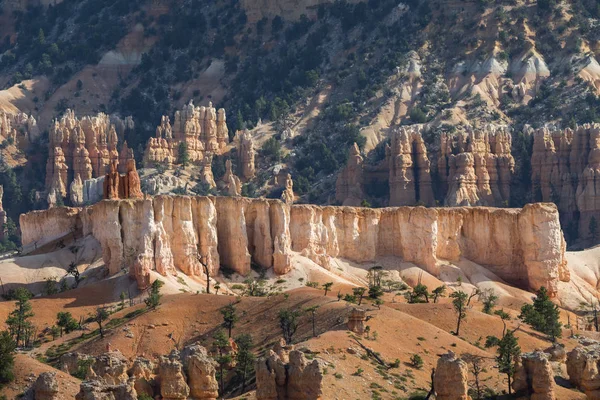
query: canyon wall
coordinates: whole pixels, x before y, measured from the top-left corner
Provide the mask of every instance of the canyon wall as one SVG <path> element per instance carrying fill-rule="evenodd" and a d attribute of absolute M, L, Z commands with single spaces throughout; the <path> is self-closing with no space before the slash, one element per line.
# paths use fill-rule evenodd
<path fill-rule="evenodd" d="M 277 200 L 219 197 L 159 196 L 145 199 L 103 201 L 86 208 L 60 208 L 23 214 L 20 220 L 25 254 L 46 239 L 69 235 L 76 229 L 78 237 L 91 235 L 102 245 L 104 261 L 111 275 L 127 267 L 142 289 L 149 284 L 151 270 L 164 275 L 175 274 L 179 271 L 192 276 L 203 276 L 203 263 L 214 275 L 222 265 L 244 275 L 249 273 L 253 262 L 264 268 L 273 268 L 278 275 L 291 271 L 293 255 L 299 253 L 327 269 L 331 268 L 333 258 L 341 258 L 356 262 L 372 262 L 383 256 L 395 256 L 437 275 L 443 262 L 457 262 L 464 258 L 484 266 L 511 284 L 534 290 L 546 285 L 551 293 L 556 293 L 558 280 L 569 281 L 569 275 L 564 256 L 565 246 L 556 207 L 551 204 L 530 204 L 521 209 L 500 209 L 475 207 L 441 208 L 407 207 L 379 209 L 306 205 L 289 205 Z"/>
<path fill-rule="evenodd" d="M 600 124 L 587 124 L 571 129 L 560 130 L 551 128 L 542 128 L 531 132 L 534 138 L 533 154 L 531 162 L 533 190 L 532 196 L 535 201 L 551 201 L 558 205 L 566 229 L 578 230 L 580 237 L 598 236 L 598 223 L 600 223 Z M 569 226 L 578 222 L 578 226 Z M 595 223 L 595 233 L 592 227 Z"/>
<path fill-rule="evenodd" d="M 438 196 L 438 202 L 450 206 L 487 206 L 504 207 L 508 205 L 510 194 L 510 185 L 515 162 L 511 154 L 511 135 L 507 127 L 490 125 L 482 129 L 467 127 L 465 132 L 459 132 L 451 134 L 442 133 L 432 147 L 438 150 L 436 154 L 429 154 L 424 139 L 425 128 L 421 125 L 399 127 L 390 133 L 390 145 L 386 146 L 384 159 L 377 165 L 366 165 L 357 147 L 351 148 L 347 166 L 339 173 L 336 188 L 336 200 L 344 205 L 358 205 L 364 198 L 364 187 L 367 182 L 378 181 L 387 181 L 389 185 L 389 206 L 435 205 Z"/>
<path fill-rule="evenodd" d="M 511 201 L 511 185 L 523 178 L 523 171 L 527 171 L 527 162 L 523 159 L 519 176 L 515 178 L 515 160 L 511 154 L 512 134 L 506 126 L 490 125 L 480 128 L 467 127 L 464 132 L 443 133 L 437 137 L 420 125 L 398 127 L 390 133 L 390 144 L 386 148 L 386 158 L 376 163 L 367 163 L 368 159 L 362 156 L 357 146 L 351 148 L 346 167 L 339 172 L 336 187 L 336 201 L 343 205 L 356 206 L 369 197 L 368 185 L 382 187 L 389 183 L 389 194 L 375 193 L 374 198 L 385 198 L 384 203 L 391 206 L 403 206 L 443 204 L 447 206 L 483 206 L 508 207 Z M 597 241 L 600 235 L 600 124 L 586 124 L 572 129 L 568 128 L 563 130 L 550 126 L 538 129 L 526 128 L 524 134 L 532 138 L 533 146 L 531 152 L 531 193 L 527 200 L 534 202 L 554 202 L 558 207 L 562 224 L 570 238 L 591 239 Z M 425 137 L 434 141 L 425 146 Z"/>

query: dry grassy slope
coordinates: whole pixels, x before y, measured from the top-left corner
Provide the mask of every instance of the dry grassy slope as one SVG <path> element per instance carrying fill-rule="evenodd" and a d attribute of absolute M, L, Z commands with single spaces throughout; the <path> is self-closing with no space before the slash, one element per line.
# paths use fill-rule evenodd
<path fill-rule="evenodd" d="M 364 344 L 381 355 L 388 363 L 398 358 L 402 365 L 382 376 L 371 361 L 360 358 L 363 352 L 346 329 L 345 320 L 351 306 L 344 302 L 338 302 L 334 293 L 324 297 L 321 290 L 303 288 L 269 298 L 242 298 L 237 307 L 240 319 L 232 334 L 249 333 L 254 339 L 260 354 L 279 338 L 278 313 L 280 309 L 301 308 L 318 305 L 316 330 L 320 336 L 312 338 L 310 318 L 305 315 L 295 337 L 299 347 L 309 349 L 318 358 L 329 364 L 324 382 L 325 399 L 371 398 L 373 388 L 377 389 L 385 400 L 400 397 L 419 389 L 428 387 L 430 369 L 434 367 L 439 354 L 451 350 L 459 354 L 474 353 L 485 357 L 489 364 L 486 384 L 501 390 L 505 385 L 492 366 L 493 352 L 475 346 L 477 342 L 482 343 L 487 335 L 501 333 L 502 325 L 499 319 L 479 312 L 480 304 L 474 304 L 463 325 L 459 338 L 450 333 L 455 327 L 455 315 L 447 299 L 443 299 L 441 304 L 425 304 L 411 305 L 391 302 L 388 297 L 385 305 L 379 310 L 365 302 L 364 307 L 368 309 L 371 338 L 375 335 L 377 340 L 362 339 Z M 166 295 L 158 310 L 141 315 L 125 326 L 110 331 L 103 340 L 95 339 L 73 350 L 97 355 L 105 351 L 108 343 L 130 358 L 140 355 L 151 357 L 167 353 L 174 348 L 197 340 L 210 347 L 212 334 L 218 329 L 222 320 L 219 311 L 221 307 L 236 299 L 231 296 L 200 295 L 188 294 Z M 33 299 L 33 305 L 36 316 L 32 319 L 39 327 L 51 323 L 57 311 L 70 310 L 76 317 L 90 313 L 96 304 L 103 304 L 110 301 L 107 284 L 97 284 L 82 290 L 52 298 Z M 538 335 L 523 327 L 517 334 L 523 351 L 545 348 L 550 344 Z M 17 370 L 18 380 L 7 393 L 23 388 L 30 370 L 20 365 L 31 365 L 34 372 L 39 370 L 37 361 L 20 356 Z M 407 364 L 412 354 L 420 354 L 424 361 L 424 368 L 418 371 Z M 566 389 L 559 389 L 559 399 L 577 399 L 578 394 Z M 12 307 L 12 302 L 2 302 L 0 306 L 0 319 L 4 318 Z M 576 345 L 574 340 L 561 340 L 569 349 Z M 111 317 L 116 318 L 133 309 L 129 308 Z M 511 329 L 517 328 L 516 322 L 510 322 Z M 43 352 L 50 343 L 35 352 Z M 133 338 L 125 337 L 128 332 L 133 333 Z"/>

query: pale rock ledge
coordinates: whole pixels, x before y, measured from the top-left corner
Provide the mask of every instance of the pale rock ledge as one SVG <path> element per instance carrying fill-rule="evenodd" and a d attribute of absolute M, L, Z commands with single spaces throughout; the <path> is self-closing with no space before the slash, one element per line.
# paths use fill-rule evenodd
<path fill-rule="evenodd" d="M 408 207 L 378 209 L 306 205 L 288 205 L 278 200 L 219 197 L 158 196 L 141 200 L 106 200 L 86 208 L 57 208 L 20 215 L 24 254 L 33 251 L 40 245 L 73 235 L 77 238 L 91 235 L 101 244 L 104 261 L 111 275 L 127 267 L 141 289 L 148 285 L 151 270 L 165 276 L 176 274 L 178 270 L 189 276 L 202 276 L 204 272 L 199 260 L 215 275 L 222 264 L 243 275 L 250 273 L 252 261 L 266 269 L 272 268 L 277 275 L 291 271 L 293 253 L 299 253 L 329 270 L 332 258 L 341 258 L 356 262 L 375 262 L 379 257 L 394 256 L 412 263 L 437 276 L 440 264 L 466 259 L 481 265 L 509 283 L 527 289 L 536 290 L 545 285 L 554 296 L 560 281 L 568 282 L 570 278 L 565 257 L 566 246 L 560 226 L 558 211 L 553 204 L 540 203 L 528 205 L 521 209 L 502 209 L 479 207 L 438 208 Z"/>

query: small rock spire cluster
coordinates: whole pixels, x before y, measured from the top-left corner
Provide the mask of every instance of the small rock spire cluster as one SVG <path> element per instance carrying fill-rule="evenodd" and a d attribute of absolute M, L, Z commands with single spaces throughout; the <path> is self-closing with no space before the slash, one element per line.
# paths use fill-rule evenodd
<path fill-rule="evenodd" d="M 104 399 L 135 400 L 141 395 L 168 400 L 182 399 L 213 400 L 218 399 L 218 384 L 216 378 L 216 363 L 208 354 L 207 350 L 198 344 L 190 344 L 180 351 L 174 350 L 169 354 L 154 361 L 139 356 L 130 362 L 117 350 L 111 351 L 96 357 L 75 353 L 67 353 L 60 358 L 65 372 L 72 374 L 79 369 L 82 361 L 87 361 L 89 365 L 85 378 L 75 399 L 81 400 L 94 399 Z M 40 375 L 33 387 L 36 400 L 57 400 L 62 398 L 59 394 L 60 383 L 55 374 L 45 373 Z"/>
<path fill-rule="evenodd" d="M 418 125 L 400 127 L 390 133 L 391 142 L 385 149 L 386 158 L 375 166 L 367 166 L 356 144 L 351 148 L 347 165 L 339 174 L 336 185 L 336 200 L 344 205 L 359 206 L 365 196 L 364 188 L 366 183 L 387 181 L 389 185 L 389 206 L 413 206 L 419 204 L 430 206 L 435 205 L 434 186 L 440 191 L 446 205 L 451 206 L 506 206 L 510 196 L 510 182 L 515 163 L 511 153 L 511 137 L 508 128 L 490 125 L 484 129 L 467 128 L 465 132 L 450 134 L 442 134 L 437 145 L 439 152 L 436 164 L 432 165 L 423 136 L 423 127 Z M 434 175 L 439 179 L 433 186 Z"/>
<path fill-rule="evenodd" d="M 105 175 L 103 190 L 103 198 L 112 200 L 121 199 L 139 199 L 143 198 L 143 194 L 141 190 L 141 181 L 138 173 L 137 172 L 134 159 L 128 159 L 126 165 L 126 172 L 122 176 L 118 171 L 118 162 L 114 160 L 109 173 Z"/>
<path fill-rule="evenodd" d="M 124 141 L 119 152 L 118 147 L 126 129 L 134 129 L 134 123 L 130 116 L 124 120 L 101 113 L 95 116 L 78 119 L 72 110 L 68 110 L 61 118 L 53 121 L 49 131 L 49 155 L 46 167 L 46 188 L 49 194 L 49 203 L 53 204 L 58 196 L 64 198 L 69 194 L 75 204 L 81 204 L 82 198 L 80 191 L 85 181 L 104 176 L 115 161 L 118 165 L 121 172 L 126 173 L 128 160 L 133 160 L 133 152 Z"/>
<path fill-rule="evenodd" d="M 192 100 L 180 110 L 176 111 L 172 124 L 168 116 L 162 116 L 161 123 L 157 128 L 155 137 L 150 139 L 147 145 L 144 156 L 144 167 L 151 167 L 160 164 L 170 168 L 174 165 L 181 163 L 182 151 L 184 147 L 190 163 L 202 166 L 211 166 L 213 155 L 220 155 L 224 153 L 229 142 L 229 134 L 226 122 L 226 114 L 224 109 L 216 110 L 212 105 L 195 107 Z M 205 181 L 214 187 L 214 179 L 206 177 Z"/>
<path fill-rule="evenodd" d="M 11 141 L 18 146 L 24 146 L 32 142 L 38 138 L 40 134 L 40 131 L 35 118 L 24 113 L 12 114 L 0 111 L 0 141 L 5 140 Z"/>
<path fill-rule="evenodd" d="M 288 346 L 282 338 L 269 352 L 268 357 L 259 359 L 256 363 L 256 400 L 321 400 L 323 373 L 318 361 L 314 360 L 309 363 L 302 352 L 295 350 L 293 345 Z"/>

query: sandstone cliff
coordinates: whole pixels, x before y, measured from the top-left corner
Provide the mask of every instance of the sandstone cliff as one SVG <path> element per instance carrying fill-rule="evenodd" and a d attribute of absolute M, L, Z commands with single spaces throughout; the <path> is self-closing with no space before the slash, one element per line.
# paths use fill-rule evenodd
<path fill-rule="evenodd" d="M 435 275 L 439 275 L 439 266 L 444 260 L 455 262 L 464 258 L 484 266 L 509 283 L 528 289 L 538 289 L 545 285 L 554 295 L 559 281 L 569 281 L 565 258 L 565 245 L 556 208 L 553 204 L 531 204 L 522 209 L 464 208 L 435 208 L 411 207 L 375 209 L 305 205 L 289 205 L 277 200 L 219 197 L 159 196 L 147 199 L 106 201 L 81 209 L 59 208 L 25 214 L 20 218 L 25 253 L 49 238 L 71 235 L 74 229 L 82 236 L 91 235 L 99 242 L 110 274 L 115 274 L 127 266 L 140 287 L 147 287 L 151 270 L 163 275 L 176 274 L 177 268 L 186 275 L 203 276 L 203 263 L 215 274 L 222 264 L 241 274 L 249 273 L 252 260 L 263 268 L 274 268 L 275 273 L 282 274 L 290 271 L 292 254 L 299 253 L 329 270 L 332 258 L 342 258 L 357 262 L 371 262 L 385 256 L 395 256 L 407 262 L 411 262 Z"/>
<path fill-rule="evenodd" d="M 561 213 L 561 217 L 566 229 L 577 230 L 580 237 L 586 238 L 591 236 L 590 223 L 593 217 L 597 223 L 600 218 L 600 205 L 597 187 L 600 174 L 600 124 L 587 124 L 573 129 L 558 130 L 552 127 L 542 128 L 531 132 L 534 138 L 533 153 L 531 161 L 533 191 L 532 198 L 537 201 L 551 201 L 557 204 Z"/>

